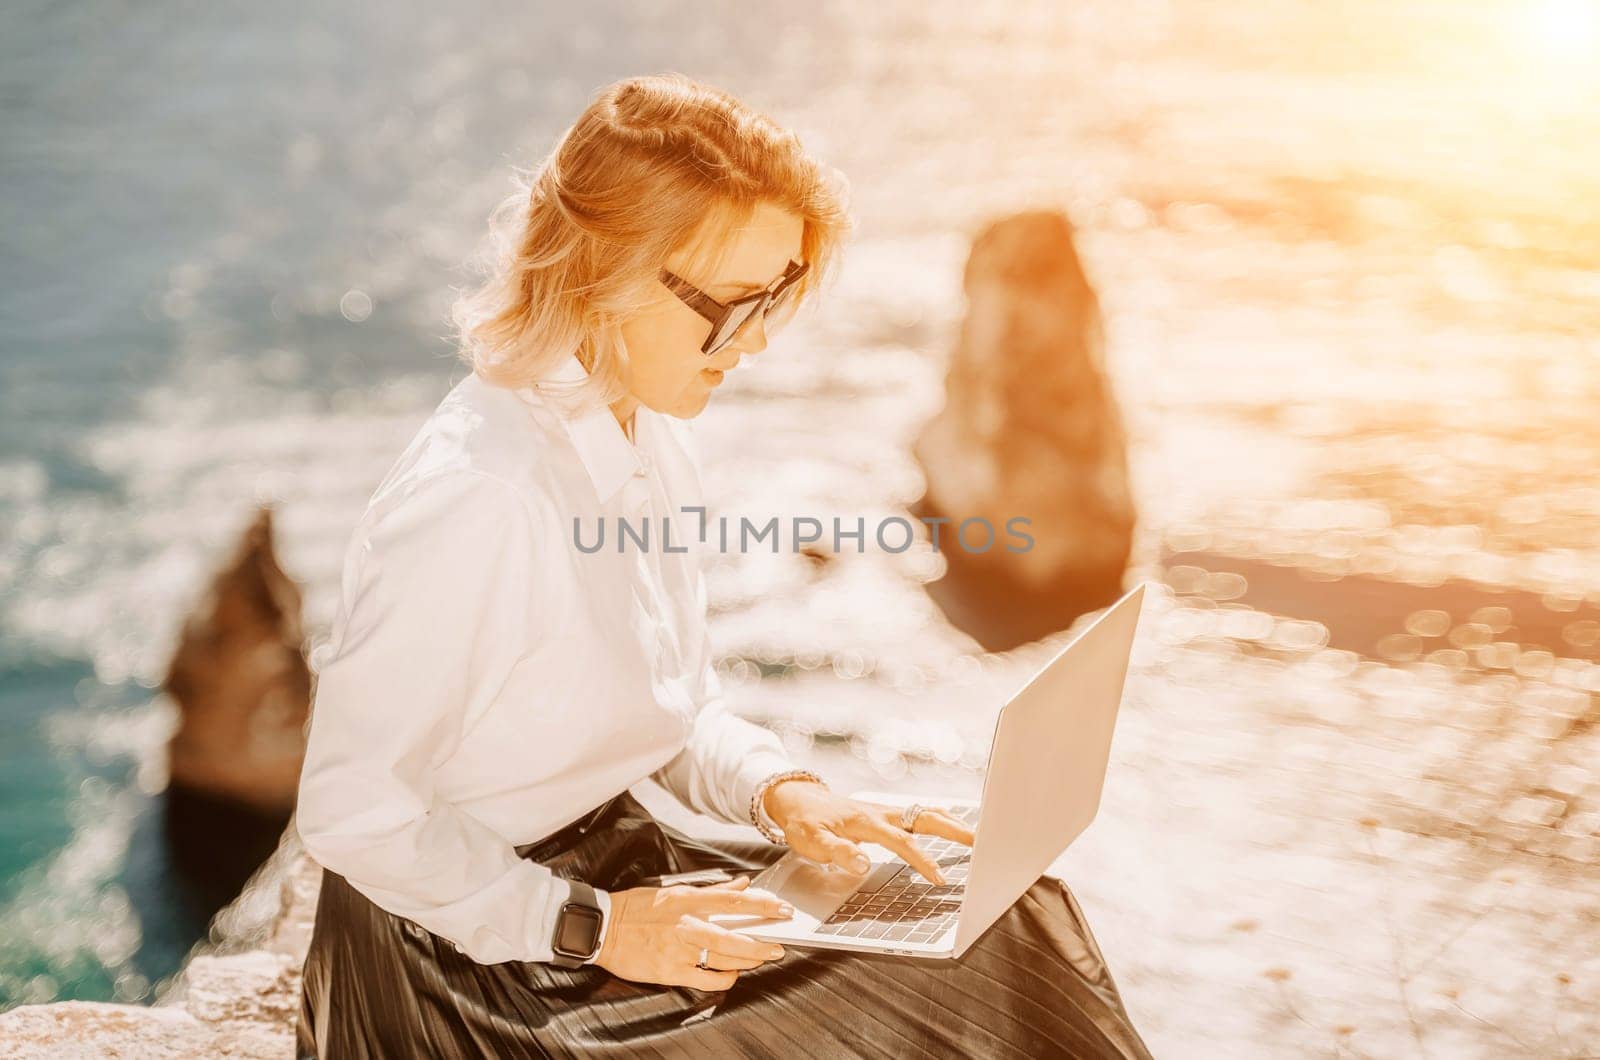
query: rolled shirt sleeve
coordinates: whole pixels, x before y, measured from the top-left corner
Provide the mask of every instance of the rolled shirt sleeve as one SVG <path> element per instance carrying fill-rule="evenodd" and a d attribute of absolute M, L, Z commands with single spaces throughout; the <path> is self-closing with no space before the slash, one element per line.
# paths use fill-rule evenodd
<path fill-rule="evenodd" d="M 330 653 L 320 668 L 297 810 L 297 827 L 311 856 L 375 903 L 445 938 L 479 963 L 550 960 L 555 920 L 571 888 L 542 865 L 517 856 L 510 841 L 439 795 L 432 774 L 457 746 L 462 733 L 489 706 L 513 667 L 539 635 L 535 566 L 539 555 L 533 513 L 511 484 L 474 469 L 430 472 L 411 493 L 362 523 L 345 574 L 344 595 Z"/>

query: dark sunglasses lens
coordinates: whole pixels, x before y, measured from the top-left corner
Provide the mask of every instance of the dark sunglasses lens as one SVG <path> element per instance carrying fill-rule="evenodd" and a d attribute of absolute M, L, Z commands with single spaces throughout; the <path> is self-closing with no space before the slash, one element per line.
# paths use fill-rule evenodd
<path fill-rule="evenodd" d="M 759 308 L 761 303 L 758 299 L 747 304 L 733 306 L 713 333 L 707 348 L 708 353 L 716 351 L 733 339 Z"/>
<path fill-rule="evenodd" d="M 733 304 L 725 318 L 708 341 L 704 351 L 709 355 L 716 352 L 733 340 L 739 332 L 758 312 L 763 317 L 788 303 L 805 269 L 791 274 L 770 296 L 765 298 L 753 297 L 746 302 Z"/>

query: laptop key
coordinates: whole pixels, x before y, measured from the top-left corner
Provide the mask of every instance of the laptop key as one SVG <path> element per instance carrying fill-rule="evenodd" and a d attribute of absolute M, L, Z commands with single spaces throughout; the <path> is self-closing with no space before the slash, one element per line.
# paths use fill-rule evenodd
<path fill-rule="evenodd" d="M 876 865 L 853 893 L 857 895 L 871 895 L 879 890 L 905 868 L 904 862 L 885 862 Z"/>
<path fill-rule="evenodd" d="M 905 940 L 912 932 L 915 926 L 915 923 L 901 923 L 893 925 L 881 938 L 887 940 L 898 941 Z"/>

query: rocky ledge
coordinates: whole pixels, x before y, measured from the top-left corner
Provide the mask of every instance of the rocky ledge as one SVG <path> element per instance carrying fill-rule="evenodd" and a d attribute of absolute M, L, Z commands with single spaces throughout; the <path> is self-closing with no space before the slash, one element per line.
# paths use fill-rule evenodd
<path fill-rule="evenodd" d="M 291 827 L 274 855 L 260 870 L 237 900 L 219 916 L 214 934 L 222 935 L 213 952 L 198 954 L 188 962 L 173 989 L 153 1006 L 74 1001 L 21 1007 L 0 1015 L 0 1057 L 60 1060 L 81 1058 L 137 1058 L 141 1060 L 202 1057 L 282 1058 L 294 1055 L 295 1018 L 300 998 L 300 972 L 315 909 L 319 877 L 317 867 L 306 857 Z"/>

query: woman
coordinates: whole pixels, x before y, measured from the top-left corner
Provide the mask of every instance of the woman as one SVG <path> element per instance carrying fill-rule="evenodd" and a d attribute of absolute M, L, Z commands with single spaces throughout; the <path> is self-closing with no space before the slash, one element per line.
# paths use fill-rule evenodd
<path fill-rule="evenodd" d="M 298 810 L 298 830 L 325 875 L 304 977 L 301 1052 L 323 1056 L 985 1055 L 1146 1056 L 1074 899 L 1060 882 L 1041 879 L 959 963 L 783 949 L 725 930 L 714 914 L 792 915 L 774 895 L 748 887 L 749 874 L 779 857 L 783 845 L 851 872 L 866 869 L 859 842 L 880 842 L 935 878 L 912 832 L 971 842 L 967 826 L 935 809 L 903 823 L 899 811 L 845 799 L 791 761 L 771 732 L 729 714 L 711 663 L 695 513 L 701 498 L 688 421 L 745 354 L 754 354 L 828 271 L 849 224 L 837 189 L 792 135 L 724 93 L 673 75 L 622 80 L 599 93 L 533 178 L 495 214 L 507 234 L 490 281 L 456 306 L 469 375 L 455 385 L 374 493 L 345 557 L 340 610 L 318 684 Z M 626 790 L 648 776 L 699 813 L 758 826 L 771 842 L 709 845 L 658 823 Z M 743 874 L 700 888 L 660 879 L 703 868 Z"/>

